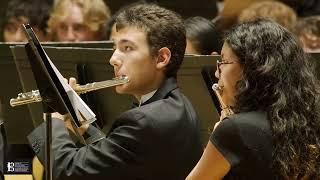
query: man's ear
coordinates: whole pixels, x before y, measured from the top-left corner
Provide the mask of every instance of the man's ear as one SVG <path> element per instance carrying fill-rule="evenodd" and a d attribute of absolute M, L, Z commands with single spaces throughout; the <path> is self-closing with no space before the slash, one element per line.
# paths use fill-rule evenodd
<path fill-rule="evenodd" d="M 160 49 L 159 50 L 158 52 L 157 63 L 156 67 L 159 69 L 165 68 L 169 63 L 171 58 L 171 51 L 166 47 L 164 47 Z"/>

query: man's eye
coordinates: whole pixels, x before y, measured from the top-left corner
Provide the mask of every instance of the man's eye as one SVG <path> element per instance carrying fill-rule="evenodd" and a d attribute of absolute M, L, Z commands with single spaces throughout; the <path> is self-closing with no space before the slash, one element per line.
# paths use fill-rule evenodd
<path fill-rule="evenodd" d="M 10 24 L 6 26 L 5 29 L 7 31 L 11 33 L 15 33 L 18 29 L 18 27 L 14 25 Z"/>
<path fill-rule="evenodd" d="M 76 32 L 82 32 L 87 30 L 87 26 L 86 26 L 82 24 L 75 24 L 77 25 L 73 25 L 75 26 L 73 27 Z"/>
<path fill-rule="evenodd" d="M 124 49 L 126 51 L 131 51 L 133 49 L 129 46 L 125 46 Z"/>
<path fill-rule="evenodd" d="M 68 29 L 67 25 L 63 24 L 59 24 L 58 28 L 62 31 L 65 31 L 65 33 Z"/>

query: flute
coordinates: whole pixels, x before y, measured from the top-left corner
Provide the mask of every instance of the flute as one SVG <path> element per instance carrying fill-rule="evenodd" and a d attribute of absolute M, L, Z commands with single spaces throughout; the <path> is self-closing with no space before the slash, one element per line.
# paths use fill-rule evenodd
<path fill-rule="evenodd" d="M 221 113 L 221 115 L 222 117 L 224 112 L 224 117 L 230 116 L 230 115 L 234 114 L 233 110 L 223 102 L 221 95 L 222 89 L 223 88 L 216 83 L 214 83 L 212 87 L 212 90 L 213 88 L 215 94 L 217 97 L 220 104 L 221 110 L 222 108 Z"/>
<path fill-rule="evenodd" d="M 81 94 L 97 90 L 101 89 L 115 86 L 124 84 L 129 82 L 129 81 L 128 77 L 124 76 L 120 77 L 113 78 L 112 80 L 109 80 L 98 82 L 89 83 L 84 85 L 79 85 L 73 89 L 73 90 L 79 94 Z M 39 90 L 34 90 L 24 93 L 19 93 L 17 97 L 18 98 L 14 98 L 10 99 L 10 105 L 13 107 L 21 105 L 33 103 L 37 102 L 41 102 L 42 100 Z"/>

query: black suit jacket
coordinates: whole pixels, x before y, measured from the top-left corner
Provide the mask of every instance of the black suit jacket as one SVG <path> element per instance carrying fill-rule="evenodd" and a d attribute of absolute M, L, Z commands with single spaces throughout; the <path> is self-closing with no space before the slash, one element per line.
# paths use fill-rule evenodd
<path fill-rule="evenodd" d="M 53 120 L 53 134 L 52 149 L 54 156 L 54 176 L 60 179 L 80 178 L 107 179 L 115 180 L 118 179 L 124 179 L 175 180 L 184 179 L 196 164 L 202 153 L 202 148 L 200 138 L 199 120 L 191 104 L 188 100 L 180 91 L 177 85 L 175 78 L 168 78 L 152 97 L 146 102 L 139 107 L 134 108 L 121 114 L 115 121 L 111 130 L 107 137 L 92 145 L 89 145 L 79 148 L 71 140 L 63 122 L 59 120 Z M 44 125 L 43 124 L 28 136 L 29 141 L 40 160 L 44 161 Z"/>

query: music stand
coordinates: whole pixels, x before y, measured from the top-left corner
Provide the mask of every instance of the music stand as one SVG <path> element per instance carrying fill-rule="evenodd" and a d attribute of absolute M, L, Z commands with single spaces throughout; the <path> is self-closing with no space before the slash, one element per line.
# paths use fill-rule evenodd
<path fill-rule="evenodd" d="M 52 122 L 51 113 L 55 112 L 59 112 L 61 114 L 65 114 L 69 113 L 72 119 L 75 127 L 80 127 L 81 125 L 71 101 L 68 95 L 55 71 L 51 65 L 49 59 L 32 29 L 30 25 L 22 25 L 28 40 L 28 42 L 25 46 L 25 48 L 31 67 L 33 73 L 42 99 L 42 103 L 44 114 L 45 112 L 46 129 L 45 162 L 46 180 L 52 180 L 52 156 L 51 152 L 52 130 Z M 76 134 L 80 139 L 83 137 L 76 132 Z"/>
<path fill-rule="evenodd" d="M 220 106 L 214 102 L 218 101 L 215 95 L 212 91 L 212 84 L 217 82 L 214 76 L 214 72 L 216 68 L 216 63 L 217 59 L 220 59 L 220 56 L 216 56 L 208 55 L 210 56 L 202 55 L 185 55 L 184 59 L 178 72 L 177 77 L 178 84 L 180 88 L 184 95 L 188 97 L 194 108 L 200 120 L 201 126 L 201 132 L 202 142 L 204 146 L 207 144 L 210 135 L 216 122 L 219 121 L 219 110 Z"/>
<path fill-rule="evenodd" d="M 18 93 L 25 92 L 32 89 L 36 89 L 36 85 L 27 57 L 24 46 L 27 42 L 16 42 L 12 43 L 4 42 L 0 42 L 0 82 L 4 87 L 0 89 L 0 100 L 2 101 L 4 125 L 7 135 L 8 144 L 24 144 L 28 145 L 26 137 L 31 131 L 33 128 L 41 124 L 43 117 L 41 105 L 35 103 L 31 105 L 21 106 L 13 108 L 10 105 L 10 98 L 16 97 Z M 80 76 L 74 67 L 85 63 L 78 62 L 79 57 L 75 58 L 72 58 L 73 62 L 63 62 L 62 66 L 60 62 L 56 62 L 55 54 L 47 51 L 46 47 L 64 47 L 62 48 L 73 47 L 98 48 L 112 48 L 113 44 L 112 41 L 82 41 L 80 42 L 41 42 L 44 49 L 64 77 L 76 77 L 80 85 L 81 84 L 85 84 L 90 82 L 83 82 Z M 98 124 L 102 127 L 103 119 L 97 110 L 97 103 L 95 103 L 96 99 L 88 101 L 85 101 L 96 94 L 90 95 L 92 94 L 84 94 L 89 97 L 84 100 L 97 115 Z M 24 56 L 24 61 L 16 65 L 17 62 L 15 58 L 16 56 L 20 57 Z M 17 47 L 22 47 L 15 55 L 13 49 Z M 27 69 L 30 69 L 30 73 L 26 75 L 25 73 Z M 22 82 L 21 76 L 27 80 Z M 76 63 L 78 63 L 72 66 L 71 63 Z M 16 72 L 18 68 L 19 72 Z M 20 126 L 16 126 L 18 123 Z"/>

